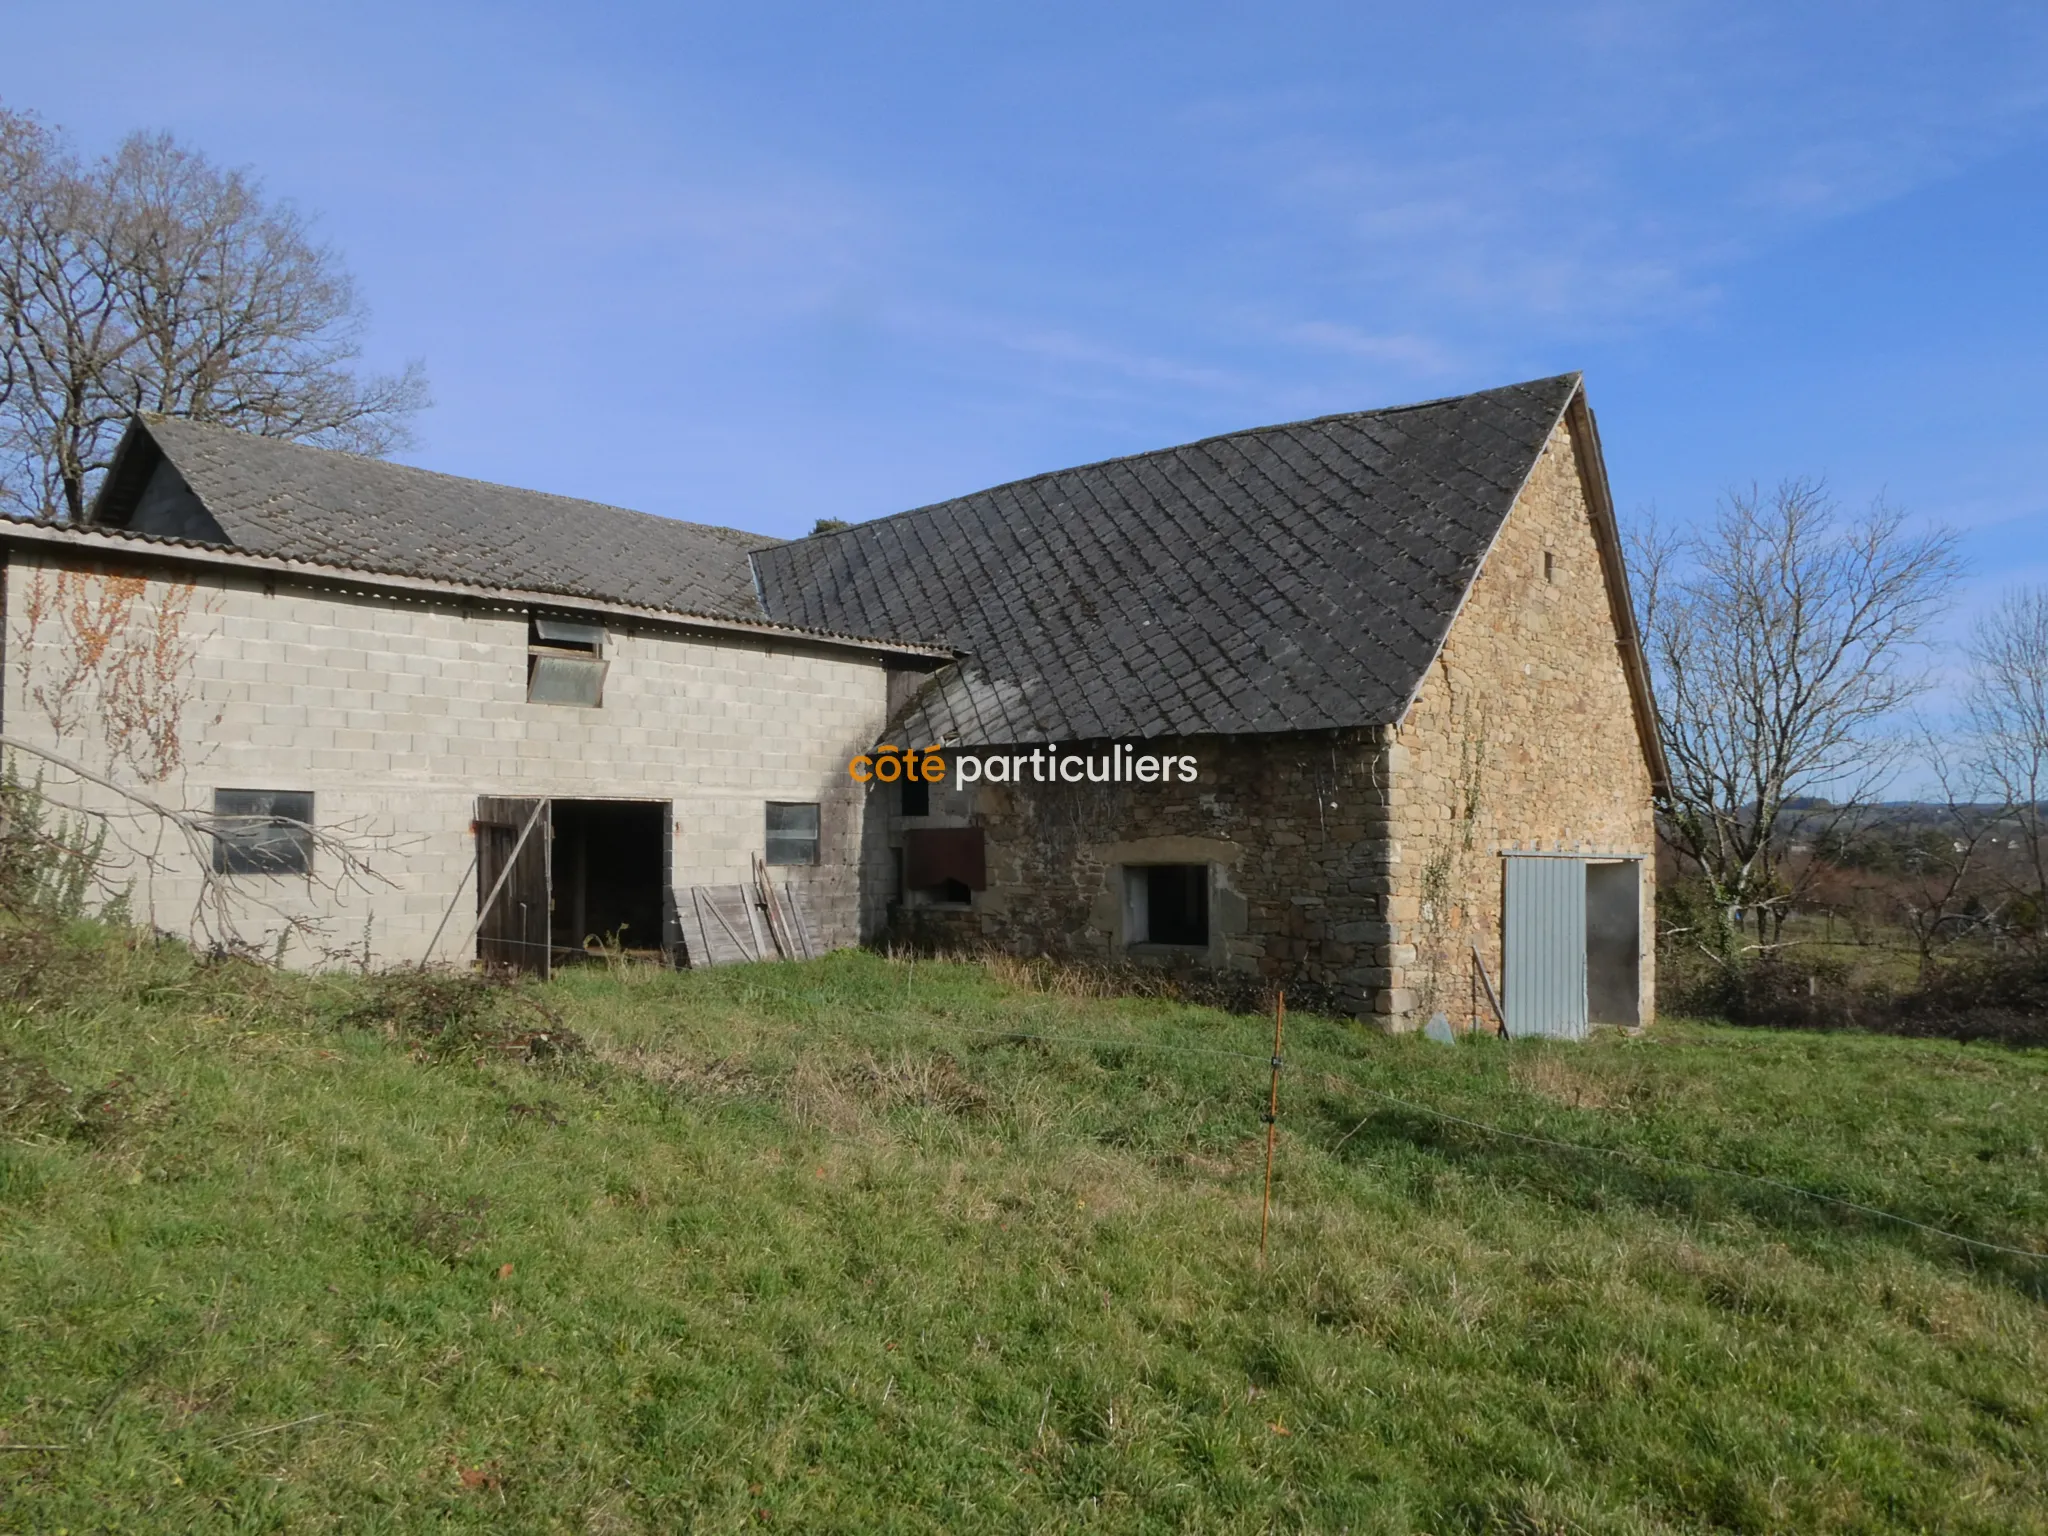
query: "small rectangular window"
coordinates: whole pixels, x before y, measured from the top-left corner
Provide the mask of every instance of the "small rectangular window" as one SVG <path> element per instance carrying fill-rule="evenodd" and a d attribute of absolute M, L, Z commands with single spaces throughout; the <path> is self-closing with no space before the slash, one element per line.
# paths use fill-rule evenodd
<path fill-rule="evenodd" d="M 930 786 L 927 781 L 903 781 L 900 786 L 900 800 L 899 813 L 905 817 L 924 817 L 930 815 Z"/>
<path fill-rule="evenodd" d="M 1543 571 L 1546 582 L 1554 581 L 1554 554 L 1550 551 L 1545 551 L 1543 557 Z"/>
<path fill-rule="evenodd" d="M 533 613 L 529 618 L 529 702 L 600 708 L 608 663 L 603 656 L 605 630 L 598 626 Z"/>
<path fill-rule="evenodd" d="M 605 631 L 599 626 L 536 615 L 531 619 L 531 632 L 535 643 L 586 651 L 594 655 L 601 652 Z"/>
<path fill-rule="evenodd" d="M 601 707 L 603 683 L 607 663 L 600 661 L 540 654 L 530 656 L 529 681 L 529 702 L 567 705 L 592 708 Z"/>
<path fill-rule="evenodd" d="M 1125 943 L 1130 944 L 1159 944 L 1201 946 L 1209 944 L 1209 867 L 1205 865 L 1128 866 L 1125 870 Z"/>
<path fill-rule="evenodd" d="M 819 805 L 815 803 L 785 803 L 769 802 L 766 807 L 766 862 L 771 865 L 816 865 L 819 861 L 820 827 Z"/>
<path fill-rule="evenodd" d="M 311 872 L 314 795 L 309 792 L 219 789 L 214 796 L 214 868 L 216 873 L 273 875 Z"/>

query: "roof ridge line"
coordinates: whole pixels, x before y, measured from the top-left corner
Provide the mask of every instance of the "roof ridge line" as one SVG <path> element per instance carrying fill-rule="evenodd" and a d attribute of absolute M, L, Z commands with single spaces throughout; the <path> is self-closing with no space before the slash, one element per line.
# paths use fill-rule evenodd
<path fill-rule="evenodd" d="M 1386 417 L 1570 379 L 1583 381 L 1583 369 L 1569 371 L 1468 392 L 1390 406 L 1338 412 L 1222 432 L 1175 444 L 1116 455 L 1015 478 L 855 523 L 848 527 L 782 541 L 773 547 L 793 547 L 836 538 L 974 497 L 1032 484 L 1066 474 L 1075 474 L 1151 457 L 1203 447 L 1209 444 L 1263 433 L 1289 430 L 1359 417 Z"/>
<path fill-rule="evenodd" d="M 409 464 L 348 449 L 326 447 L 163 412 L 136 412 L 136 417 L 154 437 L 158 423 L 173 423 L 175 429 L 191 428 L 230 439 L 249 439 L 288 449 L 345 455 L 369 465 L 499 491 L 506 491 L 668 523 L 763 542 L 748 550 L 792 541 L 728 525 L 697 521 L 570 495 Z"/>

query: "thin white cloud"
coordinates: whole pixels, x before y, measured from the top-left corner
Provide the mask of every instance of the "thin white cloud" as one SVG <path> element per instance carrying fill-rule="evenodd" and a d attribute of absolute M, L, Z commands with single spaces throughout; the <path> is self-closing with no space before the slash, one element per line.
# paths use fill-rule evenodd
<path fill-rule="evenodd" d="M 1240 389 L 1246 381 L 1242 376 L 1222 368 L 1127 349 L 1062 330 L 1030 328 L 1010 331 L 998 337 L 999 343 L 1014 351 L 1059 363 L 1097 370 L 1135 381 L 1179 384 L 1210 390 Z"/>
<path fill-rule="evenodd" d="M 1121 391 L 1132 385 L 1174 385 L 1207 392 L 1240 393 L 1255 387 L 1255 377 L 1229 368 L 1127 346 L 1079 330 L 961 306 L 904 303 L 890 308 L 883 324 L 929 349 L 969 358 L 994 352 L 1033 359 L 1052 366 L 1052 374 L 1040 385 L 1061 392 L 1092 394 Z"/>
<path fill-rule="evenodd" d="M 1366 361 L 1393 364 L 1419 375 L 1444 375 L 1455 371 L 1460 361 L 1451 349 L 1431 337 L 1411 334 L 1374 334 L 1352 326 L 1324 320 L 1311 320 L 1275 328 L 1274 337 L 1303 347 Z"/>
<path fill-rule="evenodd" d="M 1905 195 L 2040 134 L 2048 120 L 2048 15 L 2015 8 L 1906 8 L 1884 27 L 1850 28 L 1800 13 L 1594 3 L 1571 8 L 1559 23 L 1572 45 L 1568 68 L 1555 46 L 1530 36 L 1527 85 L 1461 115 L 1348 112 L 1329 102 L 1245 132 L 1250 119 L 1212 110 L 1237 136 L 1223 152 L 1300 249 L 1322 249 L 1318 279 L 1353 296 L 1349 313 L 1318 304 L 1319 318 L 1372 334 L 1420 331 L 1454 352 L 1484 329 L 1578 335 L 1681 324 L 1713 308 L 1728 271 L 1821 224 Z M 1388 323 L 1394 315 L 1429 317 L 1426 325 Z M 1996 39 L 1996 63 L 1985 66 L 1988 39 Z"/>

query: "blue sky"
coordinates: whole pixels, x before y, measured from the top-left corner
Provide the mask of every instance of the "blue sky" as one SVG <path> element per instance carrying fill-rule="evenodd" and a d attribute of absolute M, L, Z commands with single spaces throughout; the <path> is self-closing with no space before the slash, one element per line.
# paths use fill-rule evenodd
<path fill-rule="evenodd" d="M 1823 474 L 1851 506 L 1876 494 L 1966 530 L 1975 601 L 2048 569 L 2048 8 L 2037 5 L 1091 5 L 975 6 L 63 5 L 17 0 L 6 8 L 0 102 L 37 111 L 95 151 L 133 127 L 166 128 L 317 214 L 371 306 L 376 360 L 425 359 L 437 398 L 407 459 L 429 467 L 788 535 L 821 516 L 870 517 L 1037 471 L 1260 423 L 1430 397 L 1579 367 L 1587 372 L 1620 508 L 1697 516 L 1730 484 Z"/>

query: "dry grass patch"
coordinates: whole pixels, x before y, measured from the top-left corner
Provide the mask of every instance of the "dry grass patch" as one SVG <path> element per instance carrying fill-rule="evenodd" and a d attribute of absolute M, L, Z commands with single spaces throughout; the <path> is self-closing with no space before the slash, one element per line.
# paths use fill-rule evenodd
<path fill-rule="evenodd" d="M 725 1055 L 706 1058 L 665 1048 L 641 1046 L 621 1047 L 599 1043 L 592 1052 L 594 1060 L 604 1066 L 628 1073 L 663 1091 L 717 1099 L 764 1095 L 773 1091 L 776 1079 L 746 1059 Z"/>
<path fill-rule="evenodd" d="M 928 1109 L 948 1116 L 965 1117 L 986 1113 L 992 1104 L 989 1092 L 967 1077 L 951 1054 L 900 1050 L 884 1055 L 865 1050 L 848 1058 L 807 1051 L 799 1057 L 782 1090 L 782 1100 L 795 1124 L 841 1134 L 852 1134 L 870 1129 L 877 1120 L 900 1108 Z"/>
<path fill-rule="evenodd" d="M 1542 1048 L 1539 1053 L 1520 1056 L 1513 1060 L 1510 1069 L 1511 1080 L 1522 1091 L 1571 1109 L 1590 1110 L 1626 1107 L 1629 1095 L 1600 1076 L 1574 1065 L 1552 1049 Z"/>

